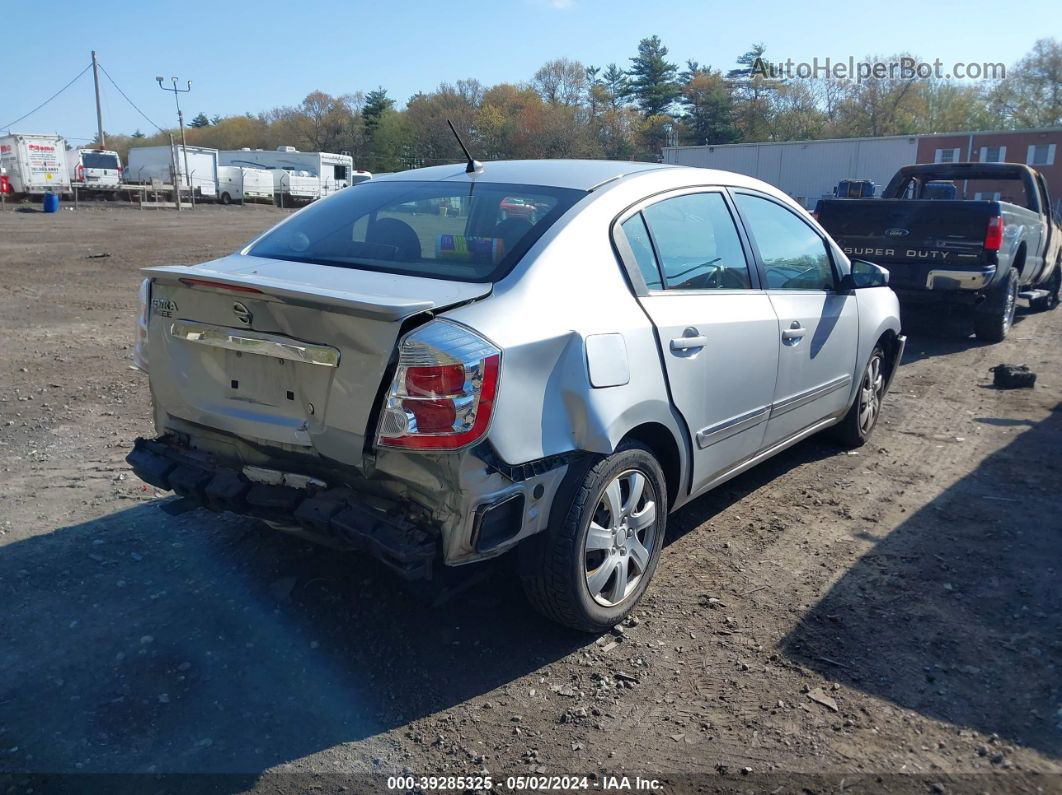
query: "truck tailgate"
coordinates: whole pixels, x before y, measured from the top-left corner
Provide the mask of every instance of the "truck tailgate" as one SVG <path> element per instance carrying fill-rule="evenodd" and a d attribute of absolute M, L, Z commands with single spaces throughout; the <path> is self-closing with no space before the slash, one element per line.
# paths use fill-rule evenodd
<path fill-rule="evenodd" d="M 848 255 L 878 263 L 890 270 L 892 284 L 899 286 L 925 286 L 926 266 L 977 270 L 985 263 L 984 240 L 989 217 L 999 214 L 998 203 L 988 201 L 873 199 L 853 200 L 827 200 L 820 201 L 817 209 L 819 221 Z"/>
<path fill-rule="evenodd" d="M 369 425 L 403 322 L 414 315 L 439 310 L 489 294 L 491 284 L 456 282 L 235 255 L 206 265 L 148 268 L 143 272 L 153 279 L 148 344 L 152 391 L 159 408 L 174 417 L 259 442 L 316 452 L 346 464 L 360 465 L 366 437 L 374 432 Z"/>

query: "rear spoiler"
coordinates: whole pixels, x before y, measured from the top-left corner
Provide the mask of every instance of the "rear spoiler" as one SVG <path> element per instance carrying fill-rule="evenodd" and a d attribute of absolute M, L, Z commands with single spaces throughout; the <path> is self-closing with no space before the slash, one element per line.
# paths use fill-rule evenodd
<path fill-rule="evenodd" d="M 315 286 L 311 289 L 301 289 L 297 283 L 255 274 L 251 276 L 207 270 L 199 266 L 161 266 L 141 269 L 144 276 L 170 283 L 182 283 L 190 287 L 224 292 L 230 290 L 235 294 L 255 294 L 255 299 L 319 308 L 323 305 L 331 309 L 349 314 L 391 321 L 396 321 L 435 308 L 436 302 L 430 299 L 410 299 L 392 295 L 379 295 L 331 289 Z"/>

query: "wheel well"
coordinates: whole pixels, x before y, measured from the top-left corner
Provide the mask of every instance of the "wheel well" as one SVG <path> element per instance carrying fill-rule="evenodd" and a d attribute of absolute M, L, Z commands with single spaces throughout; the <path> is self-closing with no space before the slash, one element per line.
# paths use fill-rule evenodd
<path fill-rule="evenodd" d="M 625 435 L 623 440 L 637 440 L 649 447 L 659 462 L 664 473 L 668 496 L 668 506 L 674 505 L 679 493 L 680 484 L 681 462 L 678 446 L 671 432 L 662 424 L 649 422 L 635 427 Z"/>
<path fill-rule="evenodd" d="M 891 330 L 887 330 L 879 338 L 876 344 L 881 347 L 885 355 L 886 381 L 891 380 L 894 365 L 898 366 L 899 362 L 895 360 L 895 352 L 899 342 L 898 338 L 895 332 Z"/>
<path fill-rule="evenodd" d="M 1022 275 L 1026 259 L 1026 245 L 1023 241 L 1019 246 L 1014 259 L 1013 267 L 1017 269 L 1020 275 L 1021 273 Z"/>

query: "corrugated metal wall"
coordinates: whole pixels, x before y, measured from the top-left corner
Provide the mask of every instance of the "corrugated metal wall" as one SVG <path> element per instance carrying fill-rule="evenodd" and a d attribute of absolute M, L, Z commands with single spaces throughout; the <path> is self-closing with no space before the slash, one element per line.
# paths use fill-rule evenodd
<path fill-rule="evenodd" d="M 663 154 L 665 163 L 733 171 L 760 179 L 779 188 L 812 210 L 818 198 L 832 194 L 833 189 L 841 179 L 872 179 L 882 189 L 900 166 L 917 162 L 917 138 L 913 136 L 869 139 L 859 139 L 665 148 Z"/>

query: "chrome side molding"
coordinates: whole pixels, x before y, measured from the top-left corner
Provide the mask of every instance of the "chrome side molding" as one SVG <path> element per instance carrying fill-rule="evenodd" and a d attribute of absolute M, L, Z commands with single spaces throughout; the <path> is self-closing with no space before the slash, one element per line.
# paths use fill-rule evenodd
<path fill-rule="evenodd" d="M 310 343 L 283 336 L 239 330 L 191 321 L 177 320 L 170 326 L 170 335 L 174 338 L 193 343 L 251 354 L 267 356 L 308 364 L 335 368 L 339 365 L 340 351 L 334 347 Z"/>

